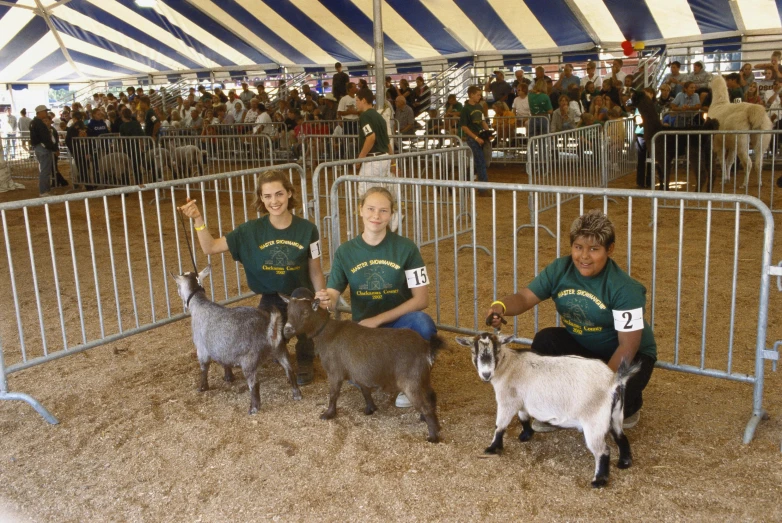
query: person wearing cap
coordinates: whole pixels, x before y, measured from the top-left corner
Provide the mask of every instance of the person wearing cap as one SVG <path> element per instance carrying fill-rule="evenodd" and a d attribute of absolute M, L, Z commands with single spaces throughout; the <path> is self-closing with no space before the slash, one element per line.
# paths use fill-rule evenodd
<path fill-rule="evenodd" d="M 329 93 L 321 97 L 321 99 L 324 103 L 320 110 L 321 120 L 326 121 L 333 121 L 337 119 L 337 101 L 333 94 Z"/>
<path fill-rule="evenodd" d="M 693 71 L 685 78 L 696 85 L 696 92 L 700 93 L 703 90 L 708 90 L 712 75 L 704 70 L 703 62 L 697 60 L 693 65 Z"/>
<path fill-rule="evenodd" d="M 30 125 L 30 142 L 32 146 L 39 164 L 39 192 L 40 196 L 47 196 L 51 189 L 51 180 L 54 176 L 55 171 L 54 166 L 55 158 L 59 156 L 59 151 L 57 146 L 54 142 L 50 128 L 44 121 L 48 116 L 48 108 L 44 105 L 40 105 L 35 108 L 36 115 L 33 119 Z"/>
<path fill-rule="evenodd" d="M 333 77 L 332 81 L 333 83 L 332 92 L 337 101 L 339 102 L 343 96 L 347 95 L 349 78 L 347 73 L 342 72 L 342 64 L 338 61 L 335 65 L 336 72 Z"/>
<path fill-rule="evenodd" d="M 493 103 L 500 102 L 508 102 L 508 95 L 512 95 L 513 91 L 511 86 L 505 81 L 503 72 L 498 70 L 489 77 L 484 89 L 485 92 L 491 92 L 493 96 Z M 512 104 L 512 98 L 510 102 Z"/>

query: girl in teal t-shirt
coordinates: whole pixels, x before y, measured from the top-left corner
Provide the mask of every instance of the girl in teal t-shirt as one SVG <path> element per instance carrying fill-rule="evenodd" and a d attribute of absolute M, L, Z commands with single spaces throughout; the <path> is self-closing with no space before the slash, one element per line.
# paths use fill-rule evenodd
<path fill-rule="evenodd" d="M 367 327 L 408 328 L 415 331 L 428 341 L 436 334 L 436 327 L 431 317 L 422 311 L 428 306 L 429 299 L 428 290 L 429 278 L 418 247 L 410 240 L 390 231 L 388 227 L 394 212 L 394 201 L 390 191 L 381 187 L 370 187 L 360 201 L 360 212 L 364 227 L 362 234 L 338 247 L 330 272 L 327 288 L 316 293 L 322 307 L 330 310 L 349 285 L 350 289 L 352 319 Z M 395 401 L 398 407 L 412 406 L 401 392 Z"/>
<path fill-rule="evenodd" d="M 283 321 L 287 321 L 287 304 L 279 297 L 279 293 L 290 295 L 296 288 L 305 287 L 315 292 L 324 289 L 325 283 L 320 260 L 321 251 L 318 231 L 314 224 L 292 214 L 290 209 L 296 208 L 295 189 L 284 172 L 275 170 L 265 172 L 260 175 L 255 195 L 255 206 L 259 212 L 268 214 L 258 219 L 246 222 L 224 236 L 214 240 L 205 224 L 195 200 L 190 200 L 179 209 L 193 221 L 203 253 L 209 255 L 219 254 L 229 251 L 234 259 L 243 264 L 250 289 L 262 296 L 259 308 L 268 309 L 275 307 L 283 314 Z M 313 380 L 314 345 L 304 336 L 298 336 L 296 346 L 296 356 L 298 367 L 298 381 L 301 386 Z"/>
<path fill-rule="evenodd" d="M 498 329 L 503 315 L 515 316 L 523 313 L 549 297 L 553 300 L 565 326 L 544 328 L 534 335 L 532 350 L 542 354 L 554 356 L 572 355 L 603 360 L 615 373 L 622 360 L 640 364 L 642 369 L 627 382 L 624 406 L 625 428 L 630 428 L 637 423 L 643 402 L 642 393 L 651 376 L 657 356 L 656 342 L 650 326 L 644 319 L 646 296 L 645 287 L 625 273 L 610 257 L 615 247 L 615 234 L 613 224 L 600 210 L 593 210 L 573 221 L 570 232 L 571 253 L 552 262 L 522 291 L 493 302 L 487 314 L 493 315 L 492 325 Z M 533 430 L 544 432 L 554 429 L 540 420 L 533 422 Z"/>

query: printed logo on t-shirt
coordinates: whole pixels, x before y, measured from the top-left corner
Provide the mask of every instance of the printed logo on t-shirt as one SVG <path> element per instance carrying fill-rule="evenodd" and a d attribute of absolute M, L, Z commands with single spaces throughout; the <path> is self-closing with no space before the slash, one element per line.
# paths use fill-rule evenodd
<path fill-rule="evenodd" d="M 264 252 L 267 256 L 262 265 L 262 270 L 273 272 L 278 275 L 284 275 L 288 272 L 301 270 L 301 266 L 292 264 L 290 260 L 295 259 L 296 251 L 304 250 L 304 246 L 294 241 L 278 239 L 279 240 L 272 240 L 261 245 L 259 245 L 259 249 Z"/>
<path fill-rule="evenodd" d="M 399 289 L 393 289 L 394 285 L 388 281 L 394 277 L 393 271 L 401 270 L 401 266 L 389 260 L 377 259 L 372 259 L 358 264 L 349 271 L 354 274 L 360 271 L 360 275 L 364 282 L 356 287 L 356 295 L 368 298 L 374 300 L 382 300 L 384 295 L 395 294 L 399 294 Z"/>

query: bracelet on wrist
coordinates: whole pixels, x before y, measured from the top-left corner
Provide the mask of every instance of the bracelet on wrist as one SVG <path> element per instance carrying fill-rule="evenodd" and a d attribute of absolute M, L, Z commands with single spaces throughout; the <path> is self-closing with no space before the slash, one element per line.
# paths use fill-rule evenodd
<path fill-rule="evenodd" d="M 490 307 L 493 307 L 494 305 L 498 305 L 502 306 L 503 312 L 503 314 L 505 314 L 507 309 L 506 308 L 505 304 L 501 301 L 498 300 L 491 303 Z"/>
<path fill-rule="evenodd" d="M 205 223 L 203 225 L 199 226 L 194 226 L 194 230 L 198 232 L 203 231 L 207 227 Z"/>

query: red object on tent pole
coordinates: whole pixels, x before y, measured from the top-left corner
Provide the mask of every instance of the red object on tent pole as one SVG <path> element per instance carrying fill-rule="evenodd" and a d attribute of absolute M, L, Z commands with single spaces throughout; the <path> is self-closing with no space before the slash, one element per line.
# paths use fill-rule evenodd
<path fill-rule="evenodd" d="M 633 45 L 631 41 L 627 40 L 626 40 L 622 42 L 621 46 L 623 50 L 624 50 L 626 54 L 628 50 L 631 51 L 633 50 Z"/>

